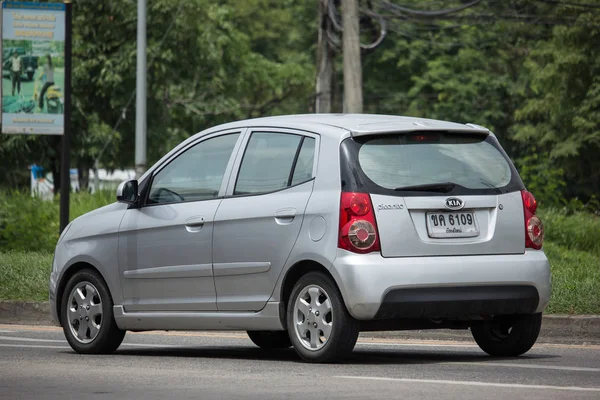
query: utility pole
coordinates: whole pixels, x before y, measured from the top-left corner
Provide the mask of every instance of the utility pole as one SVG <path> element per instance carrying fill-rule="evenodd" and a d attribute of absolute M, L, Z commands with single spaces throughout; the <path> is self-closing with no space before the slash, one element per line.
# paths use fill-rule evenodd
<path fill-rule="evenodd" d="M 332 106 L 332 83 L 333 69 L 332 64 L 333 52 L 327 40 L 327 32 L 329 19 L 327 14 L 328 0 L 319 0 L 319 28 L 317 52 L 317 58 L 318 68 L 316 86 L 315 113 L 330 113 Z"/>
<path fill-rule="evenodd" d="M 358 0 L 342 0 L 343 53 L 344 85 L 344 112 L 349 113 L 362 113 L 363 109 L 362 88 L 362 71 L 361 62 L 359 29 Z"/>
<path fill-rule="evenodd" d="M 146 114 L 146 89 L 147 83 L 146 74 L 147 70 L 146 57 L 146 0 L 138 0 L 137 14 L 138 18 L 137 25 L 137 63 L 136 86 L 136 125 L 135 148 L 135 162 L 136 178 L 140 178 L 146 170 L 147 155 L 146 150 L 147 147 L 146 142 L 147 125 Z"/>
<path fill-rule="evenodd" d="M 72 106 L 71 101 L 72 83 L 72 0 L 64 0 L 65 8 L 64 68 L 64 132 L 62 137 L 61 150 L 60 183 L 61 181 L 60 194 L 60 205 L 59 226 L 61 234 L 69 222 L 70 188 L 70 153 L 71 131 L 71 114 Z"/>

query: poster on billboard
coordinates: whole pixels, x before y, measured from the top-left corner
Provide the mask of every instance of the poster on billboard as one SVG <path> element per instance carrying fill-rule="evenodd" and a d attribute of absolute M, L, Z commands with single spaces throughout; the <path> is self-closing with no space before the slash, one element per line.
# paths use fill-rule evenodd
<path fill-rule="evenodd" d="M 65 76 L 64 62 L 65 58 L 64 44 L 65 34 L 65 5 L 61 3 L 37 3 L 4 1 L 1 8 L 2 28 L 1 46 L 2 56 L 2 72 L 1 97 L 2 121 L 1 132 L 9 134 L 47 134 L 62 135 L 64 131 L 64 98 L 63 91 Z"/>

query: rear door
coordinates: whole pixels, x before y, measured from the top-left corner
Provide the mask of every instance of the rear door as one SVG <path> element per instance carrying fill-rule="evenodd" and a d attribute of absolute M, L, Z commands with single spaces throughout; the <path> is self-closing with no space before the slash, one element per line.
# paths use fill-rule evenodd
<path fill-rule="evenodd" d="M 341 152 L 354 159 L 344 165 L 354 165 L 354 173 L 342 172 L 348 183 L 346 190 L 370 192 L 376 215 L 383 257 L 503 254 L 524 253 L 524 222 L 521 193 L 523 185 L 510 161 L 492 135 L 440 132 L 421 132 L 417 134 L 394 134 L 348 139 L 341 145 L 349 150 Z"/>
<path fill-rule="evenodd" d="M 250 132 L 243 157 L 236 162 L 227 196 L 221 203 L 215 217 L 213 258 L 218 310 L 242 310 L 255 311 L 263 308 L 273 292 L 275 285 L 299 234 L 307 204 L 313 188 L 314 160 L 318 137 L 310 134 L 281 129 L 275 130 L 261 129 Z"/>

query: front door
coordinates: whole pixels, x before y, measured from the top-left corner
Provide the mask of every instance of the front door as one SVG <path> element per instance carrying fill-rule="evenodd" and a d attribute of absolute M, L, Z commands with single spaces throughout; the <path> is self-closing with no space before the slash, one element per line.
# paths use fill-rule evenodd
<path fill-rule="evenodd" d="M 239 132 L 205 138 L 190 146 L 169 160 L 154 173 L 142 207 L 127 210 L 120 227 L 119 236 L 119 265 L 125 310 L 132 311 L 216 310 L 216 296 L 213 277 L 211 254 L 214 217 L 226 188 L 226 182 L 232 167 L 234 150 L 240 137 Z"/>
<path fill-rule="evenodd" d="M 228 196 L 222 202 L 215 216 L 213 251 L 213 262 L 217 295 L 217 306 L 219 310 L 237 310 L 256 311 L 262 309 L 271 296 L 277 281 L 299 234 L 307 204 L 313 188 L 314 157 L 317 138 L 288 132 L 262 130 L 251 132 L 242 160 L 235 163 L 240 165 L 237 174 L 233 173 Z"/>

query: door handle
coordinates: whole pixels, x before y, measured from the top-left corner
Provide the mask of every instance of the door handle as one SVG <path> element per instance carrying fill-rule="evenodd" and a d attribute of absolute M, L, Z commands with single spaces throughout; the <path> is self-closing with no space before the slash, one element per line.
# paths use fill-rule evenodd
<path fill-rule="evenodd" d="M 185 225 L 186 229 L 190 232 L 196 232 L 203 228 L 205 222 L 205 218 L 202 216 L 197 216 L 189 218 L 185 221 Z"/>
<path fill-rule="evenodd" d="M 296 209 L 294 208 L 285 208 L 283 209 L 277 210 L 275 216 L 275 220 L 278 224 L 282 225 L 289 224 L 295 219 L 296 213 Z"/>

